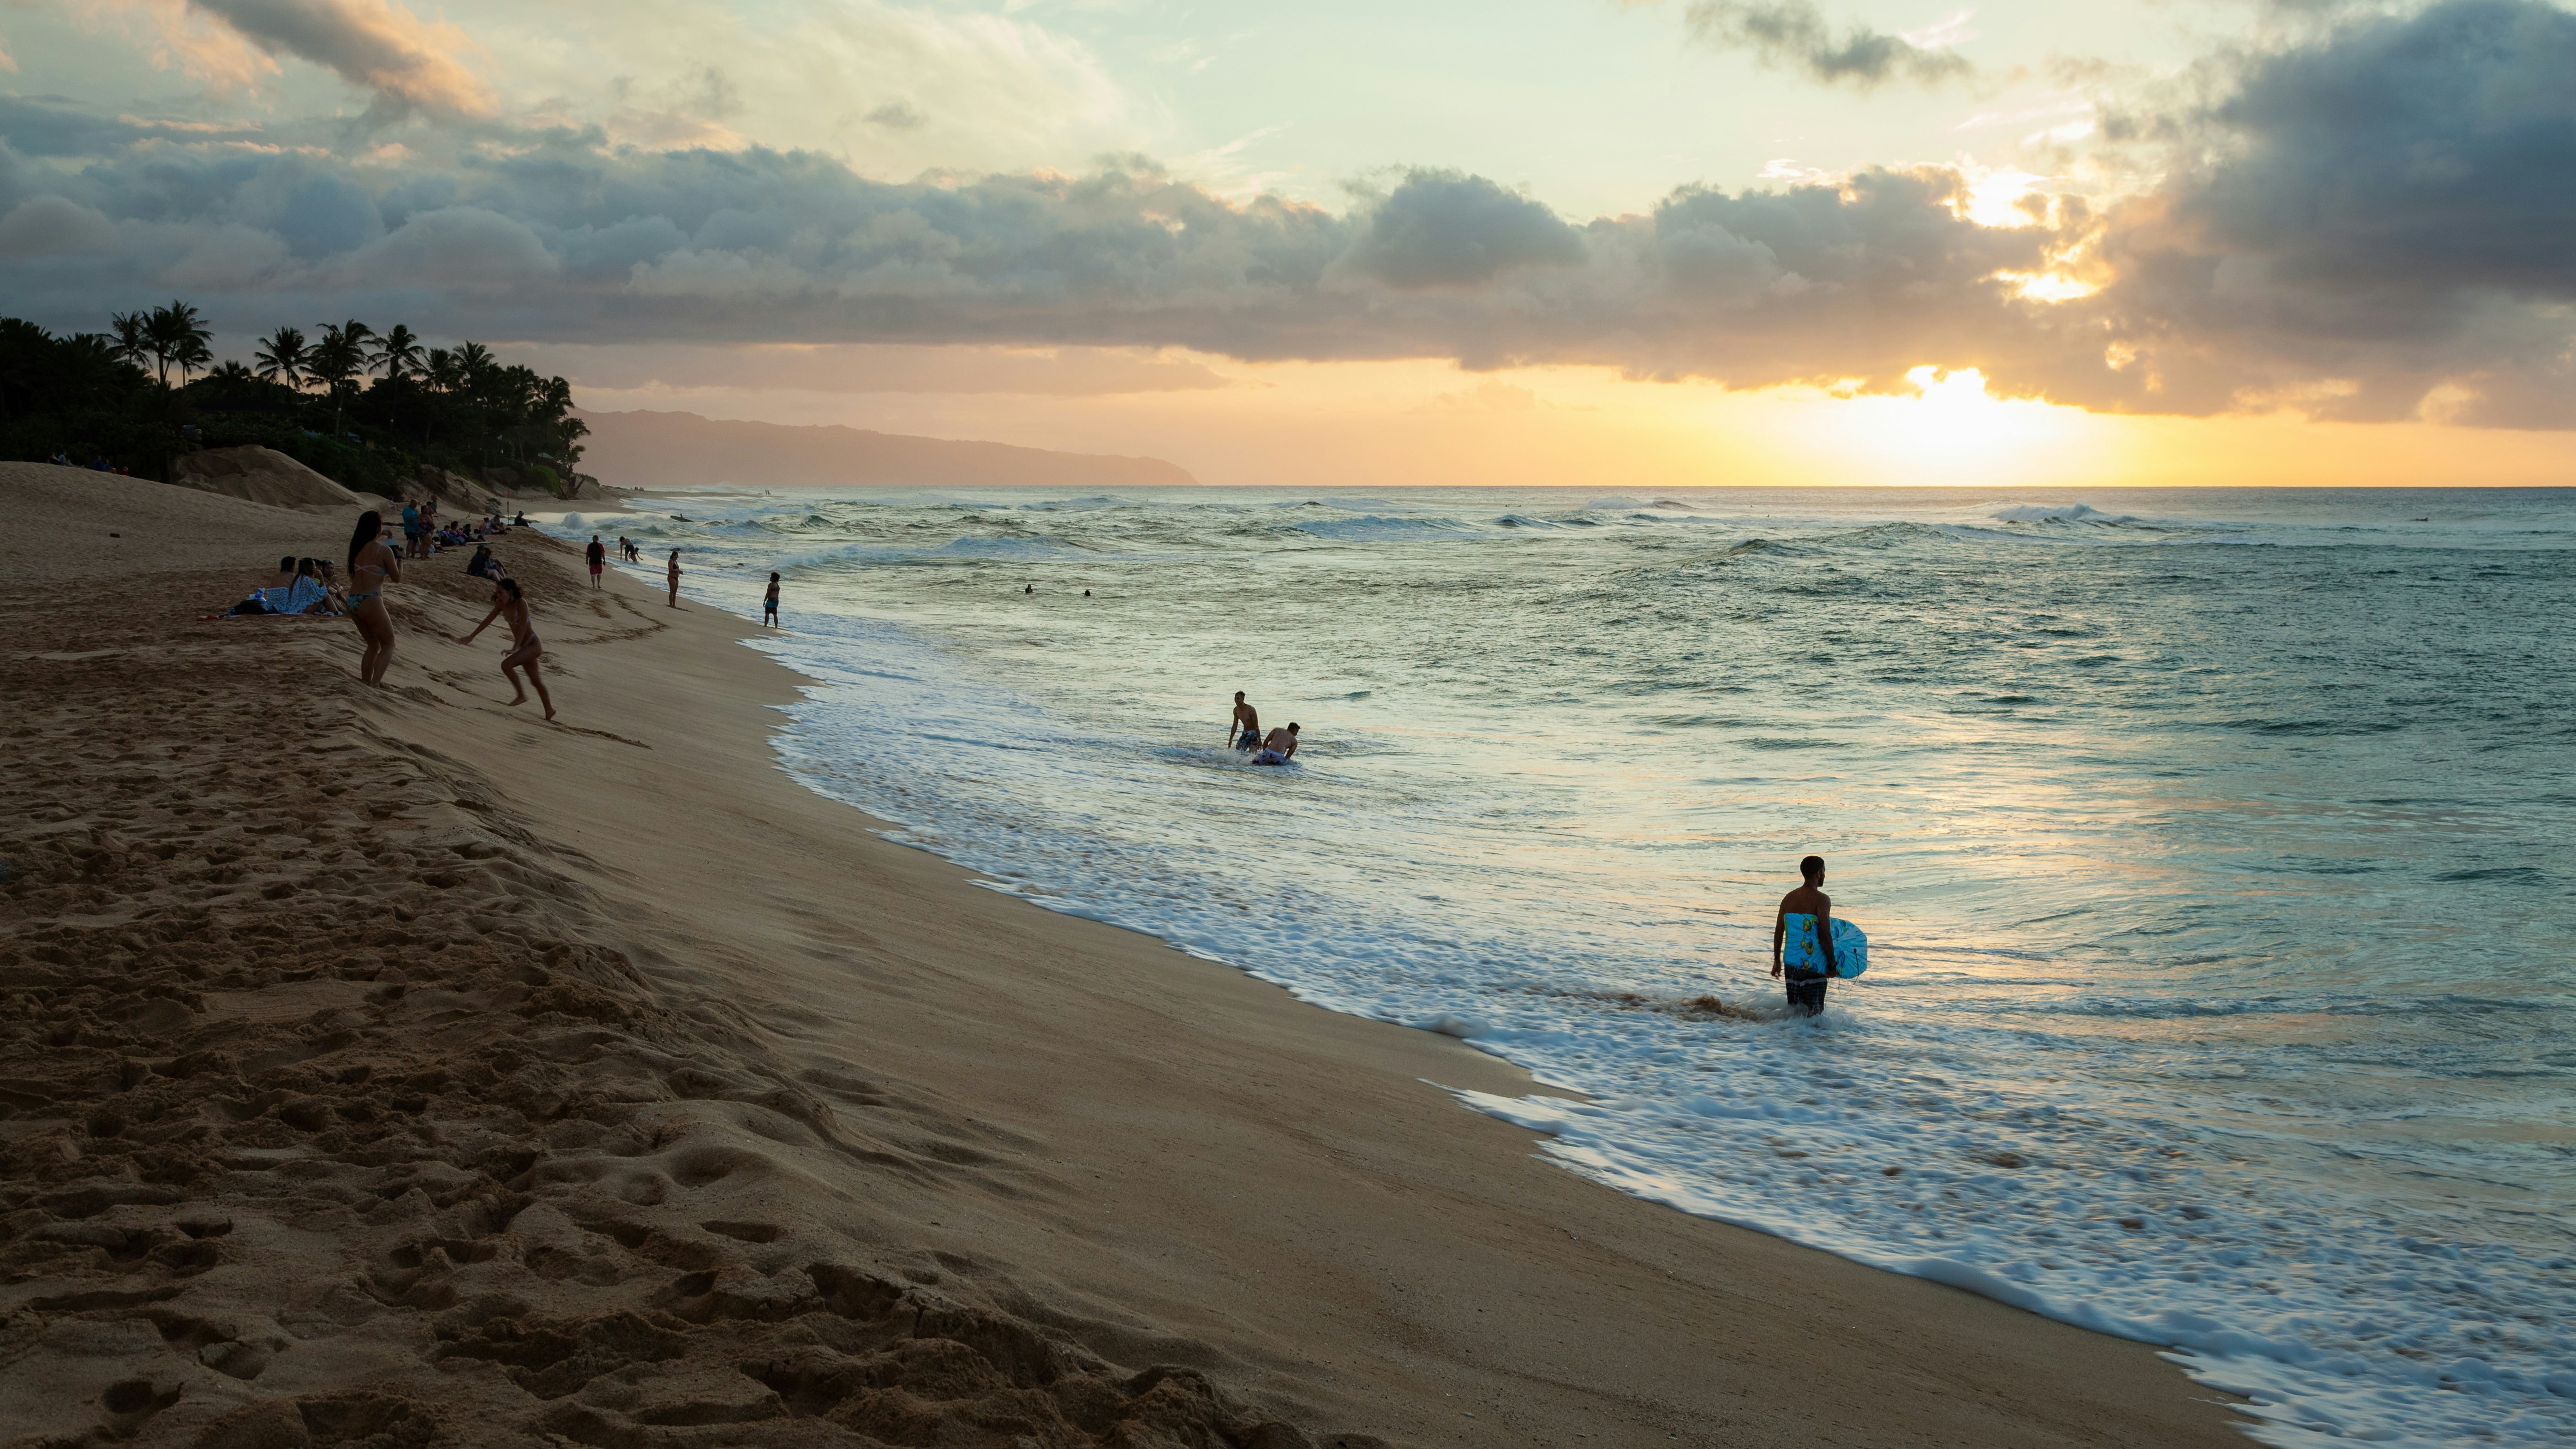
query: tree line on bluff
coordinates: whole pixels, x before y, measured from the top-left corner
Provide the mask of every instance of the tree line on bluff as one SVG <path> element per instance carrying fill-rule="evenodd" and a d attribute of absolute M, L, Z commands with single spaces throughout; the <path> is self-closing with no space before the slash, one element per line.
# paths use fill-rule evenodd
<path fill-rule="evenodd" d="M 177 457 L 199 449 L 254 445 L 273 447 L 346 486 L 394 496 L 428 464 L 470 475 L 479 468 L 509 464 L 544 488 L 570 495 L 588 426 L 574 415 L 567 380 L 501 362 L 478 342 L 432 349 L 402 323 L 380 332 L 354 319 L 305 331 L 284 325 L 259 340 L 251 362 L 213 360 L 210 333 L 196 308 L 176 300 L 167 306 L 111 315 L 110 332 L 56 335 L 28 320 L 0 316 L 0 459 L 69 462 L 167 479 Z"/>

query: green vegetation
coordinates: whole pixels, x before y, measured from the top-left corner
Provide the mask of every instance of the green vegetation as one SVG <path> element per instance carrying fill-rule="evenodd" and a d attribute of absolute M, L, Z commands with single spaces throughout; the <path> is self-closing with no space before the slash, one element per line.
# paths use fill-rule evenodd
<path fill-rule="evenodd" d="M 346 486 L 393 496 L 427 464 L 475 477 L 483 467 L 508 467 L 559 494 L 571 478 L 588 427 L 573 415 L 567 381 L 501 362 L 479 343 L 430 349 L 404 324 L 379 333 L 360 321 L 320 325 L 310 339 L 295 327 L 280 327 L 259 342 L 251 362 L 213 362 L 208 331 L 193 307 L 176 300 L 167 306 L 111 316 L 109 333 L 56 336 L 21 318 L 0 318 L 0 458 L 99 465 L 166 480 L 176 457 L 200 449 L 260 444 L 286 454 Z"/>

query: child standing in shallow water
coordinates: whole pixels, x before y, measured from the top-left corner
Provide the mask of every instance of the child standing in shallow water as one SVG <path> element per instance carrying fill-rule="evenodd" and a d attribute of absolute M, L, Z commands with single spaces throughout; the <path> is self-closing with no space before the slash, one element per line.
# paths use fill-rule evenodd
<path fill-rule="evenodd" d="M 764 599 L 764 615 L 763 622 L 765 626 L 777 626 L 781 586 L 781 574 L 772 571 L 769 578 Z"/>

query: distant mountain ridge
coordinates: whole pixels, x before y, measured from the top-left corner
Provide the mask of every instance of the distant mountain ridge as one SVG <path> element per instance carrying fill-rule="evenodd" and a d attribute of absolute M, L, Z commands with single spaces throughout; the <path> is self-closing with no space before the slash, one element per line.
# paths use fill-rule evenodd
<path fill-rule="evenodd" d="M 1176 464 L 1155 458 L 1073 453 L 990 442 L 949 440 L 878 432 L 836 425 L 802 426 L 711 419 L 687 412 L 581 412 L 590 429 L 580 466 L 612 486 L 672 488 L 726 484 L 749 487 L 826 485 L 1126 487 L 1195 484 L 1195 478 Z"/>

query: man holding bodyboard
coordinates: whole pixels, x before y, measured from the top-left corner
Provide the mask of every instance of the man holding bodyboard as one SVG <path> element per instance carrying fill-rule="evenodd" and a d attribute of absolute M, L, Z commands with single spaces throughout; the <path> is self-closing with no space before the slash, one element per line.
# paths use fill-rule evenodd
<path fill-rule="evenodd" d="M 1783 896 L 1776 915 L 1770 975 L 1783 979 L 1790 1011 L 1812 1017 L 1824 1009 L 1828 980 L 1859 975 L 1864 966 L 1866 943 L 1858 930 L 1831 917 L 1831 902 L 1822 890 L 1826 864 L 1821 856 L 1808 855 L 1799 862 L 1804 883 Z"/>

